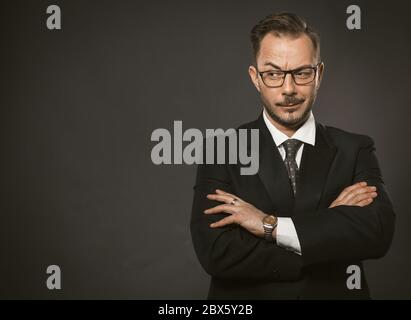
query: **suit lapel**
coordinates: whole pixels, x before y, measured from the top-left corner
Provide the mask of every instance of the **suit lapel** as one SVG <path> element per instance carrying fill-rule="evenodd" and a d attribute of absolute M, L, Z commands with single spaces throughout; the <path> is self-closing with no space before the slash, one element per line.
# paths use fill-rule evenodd
<path fill-rule="evenodd" d="M 336 153 L 336 148 L 327 137 L 326 130 L 321 124 L 316 123 L 316 140 L 315 147 L 305 143 L 304 147 L 299 172 L 299 179 L 297 185 L 297 191 L 295 199 L 294 215 L 298 214 L 308 210 L 313 210 L 317 209 L 323 192 L 327 182 L 328 175 Z"/>

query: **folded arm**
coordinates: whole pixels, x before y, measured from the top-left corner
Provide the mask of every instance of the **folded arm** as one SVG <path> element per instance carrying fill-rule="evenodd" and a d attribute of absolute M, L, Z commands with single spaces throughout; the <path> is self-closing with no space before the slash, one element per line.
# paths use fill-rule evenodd
<path fill-rule="evenodd" d="M 369 185 L 376 187 L 378 195 L 370 204 L 364 206 L 346 205 L 341 205 L 312 212 L 305 212 L 293 218 L 294 225 L 296 229 L 301 246 L 303 261 L 304 265 L 308 265 L 325 262 L 342 261 L 362 260 L 381 257 L 385 255 L 390 246 L 393 237 L 395 217 L 392 203 L 384 185 L 375 152 L 374 144 L 371 138 L 366 137 L 363 146 L 359 151 L 353 181 L 354 183 L 364 181 Z"/>
<path fill-rule="evenodd" d="M 217 189 L 233 192 L 225 165 L 200 165 L 198 168 L 191 220 L 191 232 L 194 248 L 201 264 L 207 273 L 215 277 L 229 279 L 290 281 L 300 279 L 302 264 L 301 256 L 280 247 L 273 242 L 269 242 L 252 234 L 237 224 L 232 224 L 217 228 L 210 228 L 210 224 L 220 220 L 229 215 L 224 213 L 209 215 L 203 214 L 204 210 L 220 204 L 207 198 L 207 194 L 213 193 Z"/>

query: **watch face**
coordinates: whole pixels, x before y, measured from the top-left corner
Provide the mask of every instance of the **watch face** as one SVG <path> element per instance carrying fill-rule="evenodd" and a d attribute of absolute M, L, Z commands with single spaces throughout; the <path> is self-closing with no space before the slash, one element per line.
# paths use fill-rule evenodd
<path fill-rule="evenodd" d="M 264 219 L 264 223 L 268 224 L 273 225 L 275 224 L 277 219 L 274 216 L 270 215 L 268 217 L 267 215 Z"/>

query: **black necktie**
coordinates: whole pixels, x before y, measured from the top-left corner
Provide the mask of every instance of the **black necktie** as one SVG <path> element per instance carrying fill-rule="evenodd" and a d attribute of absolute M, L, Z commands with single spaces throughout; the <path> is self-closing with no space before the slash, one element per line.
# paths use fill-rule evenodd
<path fill-rule="evenodd" d="M 297 188 L 298 171 L 298 167 L 295 158 L 297 152 L 302 143 L 302 142 L 296 139 L 287 139 L 283 144 L 286 154 L 285 160 L 284 161 L 291 183 L 294 195 L 295 195 Z"/>

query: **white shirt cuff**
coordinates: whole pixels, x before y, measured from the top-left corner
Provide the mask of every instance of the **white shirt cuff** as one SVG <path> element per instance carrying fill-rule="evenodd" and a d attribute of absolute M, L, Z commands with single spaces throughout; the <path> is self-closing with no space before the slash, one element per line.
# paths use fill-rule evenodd
<path fill-rule="evenodd" d="M 276 239 L 277 245 L 301 255 L 301 248 L 297 233 L 293 222 L 291 218 L 283 217 L 278 217 L 278 220 L 276 230 Z"/>

